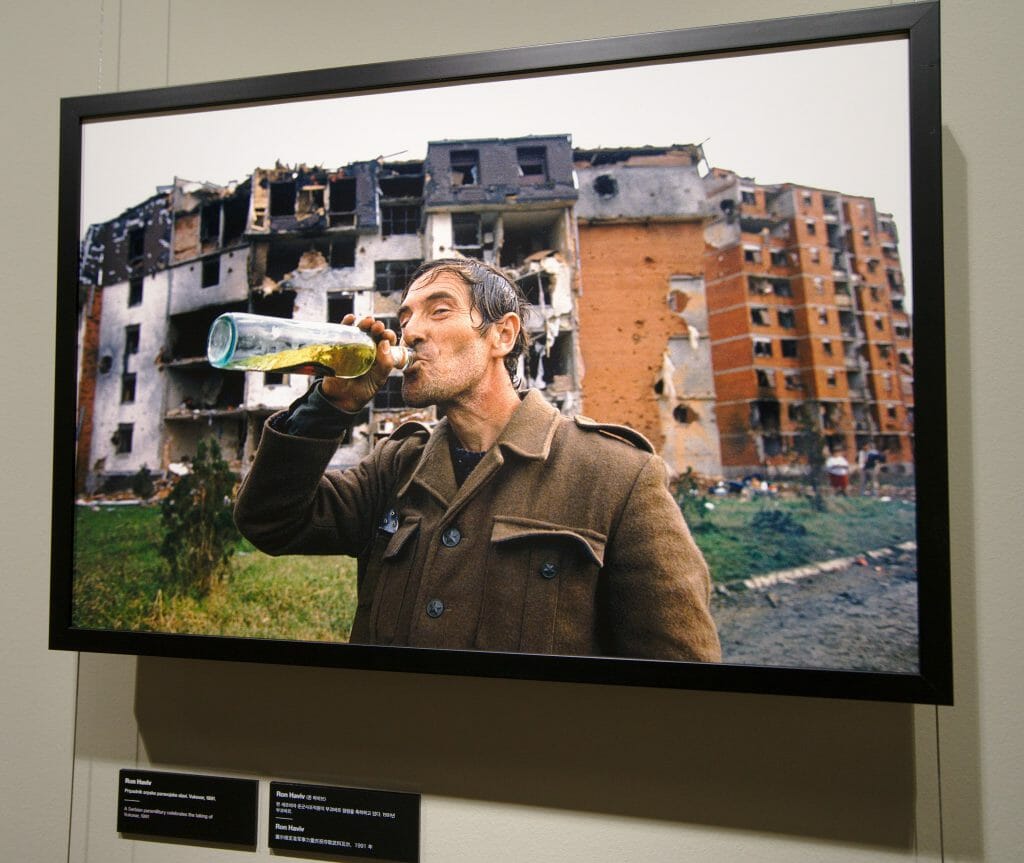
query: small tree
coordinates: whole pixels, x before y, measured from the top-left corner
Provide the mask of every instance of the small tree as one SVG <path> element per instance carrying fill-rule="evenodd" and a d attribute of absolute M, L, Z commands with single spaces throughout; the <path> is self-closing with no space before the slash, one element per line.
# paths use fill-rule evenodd
<path fill-rule="evenodd" d="M 806 476 L 812 490 L 812 504 L 816 510 L 823 511 L 828 508 L 822 490 L 826 457 L 827 439 L 821 427 L 821 416 L 819 402 L 810 399 L 801 405 L 798 422 L 799 432 L 797 439 L 797 447 L 805 459 L 806 467 Z"/>
<path fill-rule="evenodd" d="M 162 520 L 165 532 L 160 554 L 168 561 L 173 581 L 181 588 L 193 588 L 205 593 L 225 570 L 239 538 L 233 519 L 231 499 L 234 483 L 234 478 L 215 439 L 199 442 L 190 473 L 180 478 L 162 504 Z"/>

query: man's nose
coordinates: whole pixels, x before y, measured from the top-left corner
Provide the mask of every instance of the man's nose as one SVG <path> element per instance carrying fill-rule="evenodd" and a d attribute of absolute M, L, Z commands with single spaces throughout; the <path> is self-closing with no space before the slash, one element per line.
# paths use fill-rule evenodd
<path fill-rule="evenodd" d="M 422 340 L 423 336 L 418 316 L 411 315 L 401 329 L 401 338 L 404 343 L 410 347 L 414 347 L 416 343 Z"/>

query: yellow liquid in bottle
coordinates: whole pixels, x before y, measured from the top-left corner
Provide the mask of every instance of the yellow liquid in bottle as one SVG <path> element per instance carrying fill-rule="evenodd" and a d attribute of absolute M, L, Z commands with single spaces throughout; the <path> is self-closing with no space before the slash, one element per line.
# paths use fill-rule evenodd
<path fill-rule="evenodd" d="M 249 371 L 269 371 L 282 373 L 321 374 L 347 378 L 356 378 L 366 373 L 373 366 L 376 356 L 376 349 L 373 345 L 355 344 L 320 344 L 232 361 L 231 368 Z"/>

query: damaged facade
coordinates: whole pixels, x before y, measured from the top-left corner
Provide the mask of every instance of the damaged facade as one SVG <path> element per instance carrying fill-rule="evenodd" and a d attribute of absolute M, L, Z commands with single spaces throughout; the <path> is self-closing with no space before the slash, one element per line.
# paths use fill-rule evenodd
<path fill-rule="evenodd" d="M 533 352 L 522 361 L 521 375 L 567 413 L 579 410 L 575 328 L 576 246 L 572 209 L 576 199 L 569 138 L 564 136 L 431 143 L 424 160 L 358 162 L 333 170 L 301 165 L 257 169 L 244 182 L 225 187 L 180 181 L 112 221 L 89 228 L 82 245 L 80 321 L 78 489 L 90 492 L 124 487 L 142 467 L 156 474 L 192 457 L 201 438 L 213 435 L 235 469 L 243 472 L 254 452 L 265 417 L 293 402 L 309 386 L 306 376 L 214 370 L 205 360 L 206 335 L 213 320 L 224 311 L 242 311 L 307 320 L 339 320 L 346 314 L 373 315 L 397 329 L 397 307 L 411 273 L 426 259 L 463 255 L 481 258 L 511 270 L 535 305 L 526 325 L 534 335 Z M 368 407 L 349 445 L 339 450 L 335 464 L 353 463 L 405 418 L 434 419 L 432 412 L 406 409 L 396 373 Z"/>
<path fill-rule="evenodd" d="M 851 448 L 868 436 L 909 464 L 912 438 L 912 342 L 892 219 L 875 212 L 873 200 L 789 186 L 762 187 L 725 170 L 709 171 L 700 147 L 685 145 L 574 151 L 568 135 L 430 142 L 422 160 L 356 162 L 336 169 L 282 164 L 255 170 L 245 181 L 225 186 L 179 180 L 112 221 L 90 227 L 83 239 L 80 272 L 80 337 L 77 487 L 88 492 L 123 488 L 142 467 L 159 474 L 194 455 L 199 439 L 214 436 L 237 472 L 246 470 L 266 417 L 297 399 L 309 385 L 307 376 L 215 370 L 205 360 L 206 333 L 215 316 L 230 310 L 316 321 L 339 321 L 345 314 L 372 315 L 394 327 L 401 292 L 421 261 L 452 256 L 472 256 L 503 267 L 520 284 L 533 306 L 526 322 L 534 343 L 519 367 L 521 381 L 542 391 L 561 411 L 634 426 L 653 441 L 677 476 L 688 467 L 707 477 L 739 475 L 793 463 L 804 404 L 827 435 Z M 338 450 L 334 464 L 352 464 L 404 419 L 434 420 L 432 411 L 405 408 L 397 372 L 367 408 L 350 444 Z"/>
<path fill-rule="evenodd" d="M 913 469 L 913 365 L 911 324 L 892 215 L 876 212 L 873 199 L 791 184 L 763 186 L 727 171 L 713 171 L 709 177 L 709 198 L 718 214 L 707 230 L 708 243 L 705 270 L 709 302 L 709 323 L 724 473 L 738 475 L 757 465 L 771 465 L 782 471 L 803 461 L 801 438 L 811 430 L 832 449 L 844 449 L 850 458 L 865 441 L 884 449 L 890 463 Z"/>
<path fill-rule="evenodd" d="M 712 215 L 703 178 L 705 159 L 699 146 L 678 146 L 577 151 L 575 164 L 579 180 L 578 224 L 583 287 L 579 308 L 584 363 L 583 396 L 587 415 L 630 424 L 652 441 L 676 476 L 689 468 L 708 477 L 722 474 L 708 326 L 708 302 L 703 271 L 706 224 Z"/>

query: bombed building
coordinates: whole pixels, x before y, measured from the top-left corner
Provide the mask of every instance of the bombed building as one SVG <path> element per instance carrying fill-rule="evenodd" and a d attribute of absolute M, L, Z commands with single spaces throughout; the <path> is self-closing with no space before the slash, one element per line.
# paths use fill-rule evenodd
<path fill-rule="evenodd" d="M 205 360 L 208 326 L 222 312 L 239 311 L 311 321 L 340 320 L 345 314 L 372 315 L 396 328 L 399 298 L 413 271 L 426 259 L 455 255 L 478 257 L 510 270 L 534 303 L 527 325 L 534 337 L 533 353 L 524 358 L 520 377 L 545 391 L 551 401 L 566 412 L 579 410 L 575 308 L 576 256 L 573 210 L 576 196 L 569 137 L 559 136 L 430 143 L 424 160 L 358 162 L 335 169 L 283 164 L 257 169 L 242 183 L 224 186 L 180 180 L 112 221 L 90 227 L 81 245 L 78 488 L 89 491 L 124 487 L 140 469 L 163 473 L 194 455 L 199 438 L 213 436 L 236 470 L 243 471 L 254 453 L 264 419 L 302 394 L 309 383 L 306 376 L 217 370 Z M 368 407 L 350 444 L 338 451 L 337 464 L 352 463 L 399 422 L 412 417 L 432 422 L 432 412 L 407 409 L 402 400 L 400 376 L 396 373 Z"/>
<path fill-rule="evenodd" d="M 784 468 L 804 462 L 809 439 L 852 455 L 862 443 L 872 442 L 887 452 L 890 461 L 911 470 L 913 454 L 913 367 L 911 326 L 892 215 L 877 212 L 873 199 L 792 184 L 760 185 L 728 171 L 713 171 L 711 199 L 719 215 L 709 226 L 705 271 L 708 292 L 709 324 L 724 472 L 738 474 L 760 464 Z"/>
<path fill-rule="evenodd" d="M 760 185 L 733 172 L 710 168 L 699 145 L 575 150 L 566 135 L 429 142 L 422 159 L 361 161 L 334 168 L 280 164 L 257 168 L 243 181 L 222 186 L 178 180 L 116 218 L 88 228 L 81 246 L 77 488 L 90 492 L 123 488 L 140 469 L 163 474 L 193 456 L 200 438 L 215 437 L 234 470 L 245 472 L 267 416 L 296 400 L 308 386 L 307 376 L 217 370 L 205 360 L 208 326 L 222 312 L 241 311 L 308 321 L 338 321 L 347 313 L 375 316 L 396 329 L 398 303 L 412 273 L 424 260 L 465 255 L 499 265 L 519 283 L 532 304 L 525 323 L 534 341 L 518 375 L 563 412 L 634 426 L 652 440 L 676 476 L 690 467 L 707 478 L 800 470 L 809 430 L 830 445 L 853 449 L 869 438 L 905 465 L 912 464 L 912 341 L 893 219 L 876 211 L 873 199 L 791 185 Z M 400 373 L 395 373 L 360 418 L 350 443 L 339 449 L 334 464 L 352 464 L 406 418 L 434 422 L 433 409 L 410 409 L 402 402 Z"/>

